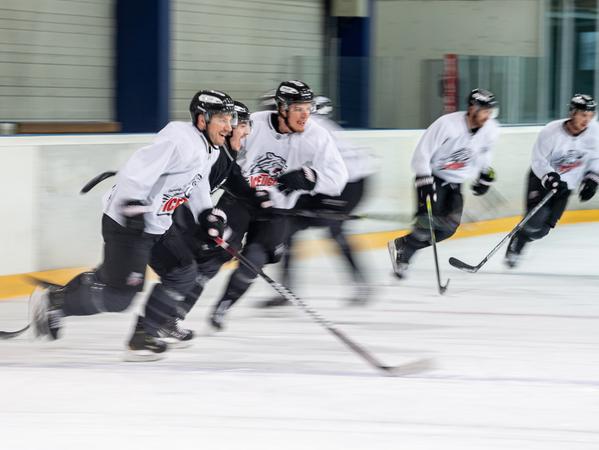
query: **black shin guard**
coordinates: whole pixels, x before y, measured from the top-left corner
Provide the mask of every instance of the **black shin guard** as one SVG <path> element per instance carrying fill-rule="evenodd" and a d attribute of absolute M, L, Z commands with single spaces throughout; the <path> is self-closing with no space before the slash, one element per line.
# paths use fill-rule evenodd
<path fill-rule="evenodd" d="M 244 265 L 240 265 L 231 276 L 225 292 L 219 301 L 216 307 L 224 302 L 229 302 L 229 309 L 244 294 L 259 274 Z M 258 269 L 262 269 L 268 260 L 268 255 L 261 245 L 257 244 L 250 244 L 244 251 L 244 256 Z"/>

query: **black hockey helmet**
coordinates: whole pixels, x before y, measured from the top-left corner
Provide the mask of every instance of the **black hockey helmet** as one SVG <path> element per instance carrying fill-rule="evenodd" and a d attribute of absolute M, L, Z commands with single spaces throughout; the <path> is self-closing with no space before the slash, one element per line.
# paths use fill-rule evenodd
<path fill-rule="evenodd" d="M 276 90 L 275 99 L 277 106 L 286 109 L 293 103 L 311 103 L 314 98 L 314 94 L 311 88 L 304 82 L 297 80 L 290 80 L 288 81 L 283 81 Z"/>
<path fill-rule="evenodd" d="M 316 96 L 314 99 L 314 113 L 319 115 L 328 116 L 333 112 L 333 105 L 331 99 L 327 97 L 323 96 Z"/>
<path fill-rule="evenodd" d="M 576 94 L 570 99 L 569 110 L 570 112 L 579 111 L 585 111 L 594 112 L 596 109 L 596 102 L 592 96 L 585 94 Z"/>
<path fill-rule="evenodd" d="M 227 94 L 221 91 L 213 90 L 201 90 L 194 95 L 190 103 L 190 113 L 194 126 L 197 122 L 197 118 L 199 114 L 204 114 L 206 123 L 210 123 L 210 119 L 213 114 L 231 114 L 233 117 L 233 122 L 235 122 L 236 118 L 234 103 L 233 99 Z"/>
<path fill-rule="evenodd" d="M 470 92 L 467 98 L 467 106 L 477 106 L 481 108 L 487 109 L 496 108 L 498 107 L 498 103 L 494 94 L 486 89 L 476 88 Z"/>
<path fill-rule="evenodd" d="M 237 115 L 237 121 L 238 123 L 245 122 L 250 122 L 250 111 L 248 107 L 244 104 L 243 103 L 236 100 L 234 102 L 234 108 Z"/>

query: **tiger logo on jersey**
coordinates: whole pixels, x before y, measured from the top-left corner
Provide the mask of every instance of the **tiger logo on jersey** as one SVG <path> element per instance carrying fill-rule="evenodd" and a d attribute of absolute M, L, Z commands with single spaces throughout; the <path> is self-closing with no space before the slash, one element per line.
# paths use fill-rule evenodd
<path fill-rule="evenodd" d="M 556 170 L 559 174 L 563 174 L 575 169 L 583 165 L 584 161 L 584 154 L 581 152 L 573 149 L 567 151 L 565 155 L 560 156 L 552 161 L 552 165 Z"/>
<path fill-rule="evenodd" d="M 447 157 L 439 161 L 439 170 L 458 170 L 463 168 L 467 166 L 471 158 L 471 153 L 470 149 L 466 148 L 460 148 Z"/>
<path fill-rule="evenodd" d="M 270 186 L 278 184 L 277 178 L 287 168 L 286 160 L 272 152 L 267 152 L 266 154 L 257 159 L 255 163 L 249 168 L 248 181 L 251 187 L 254 188 L 258 186 Z"/>

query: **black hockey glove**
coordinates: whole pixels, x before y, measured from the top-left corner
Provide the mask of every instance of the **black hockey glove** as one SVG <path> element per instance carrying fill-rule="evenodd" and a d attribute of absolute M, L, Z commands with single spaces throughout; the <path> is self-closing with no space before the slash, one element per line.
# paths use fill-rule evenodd
<path fill-rule="evenodd" d="M 592 172 L 587 172 L 584 177 L 580 186 L 579 191 L 579 197 L 580 201 L 584 202 L 589 200 L 595 195 L 599 182 L 599 174 Z"/>
<path fill-rule="evenodd" d="M 125 219 L 125 227 L 130 230 L 140 235 L 144 232 L 145 226 L 145 221 L 144 217 L 145 213 L 149 212 L 150 210 L 147 202 L 139 200 L 130 200 L 125 202 L 124 202 L 121 208 L 121 213 Z"/>
<path fill-rule="evenodd" d="M 199 229 L 197 234 L 199 238 L 209 242 L 218 237 L 222 238 L 225 232 L 227 219 L 225 212 L 217 208 L 212 208 L 202 211 L 198 216 L 198 221 Z"/>
<path fill-rule="evenodd" d="M 288 190 L 292 191 L 297 190 L 306 190 L 310 191 L 315 188 L 317 177 L 316 172 L 309 167 L 304 166 L 300 169 L 288 172 L 278 177 L 279 187 L 280 191 Z"/>
<path fill-rule="evenodd" d="M 567 183 L 561 180 L 560 175 L 556 172 L 551 172 L 545 175 L 544 175 L 541 181 L 542 186 L 547 190 L 554 190 L 554 189 L 558 192 L 562 192 L 568 189 Z"/>
<path fill-rule="evenodd" d="M 415 181 L 415 185 L 417 193 L 418 211 L 424 214 L 427 210 L 426 205 L 426 201 L 427 197 L 430 197 L 432 206 L 437 200 L 435 180 L 431 174 L 427 176 L 416 176 Z"/>
<path fill-rule="evenodd" d="M 480 196 L 486 194 L 492 184 L 496 179 L 494 170 L 492 168 L 488 168 L 486 171 L 482 171 L 479 175 L 478 179 L 474 182 L 471 188 L 475 196 Z"/>
<path fill-rule="evenodd" d="M 253 206 L 259 209 L 267 209 L 273 207 L 273 203 L 271 199 L 270 200 L 270 195 L 268 191 L 264 190 L 253 190 L 253 196 L 252 200 Z"/>

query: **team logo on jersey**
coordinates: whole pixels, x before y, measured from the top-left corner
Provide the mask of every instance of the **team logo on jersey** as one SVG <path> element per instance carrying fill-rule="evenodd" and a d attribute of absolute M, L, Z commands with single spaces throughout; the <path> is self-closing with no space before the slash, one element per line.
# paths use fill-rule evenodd
<path fill-rule="evenodd" d="M 466 167 L 471 158 L 471 153 L 470 149 L 466 148 L 460 148 L 447 157 L 441 160 L 439 164 L 441 170 L 458 170 Z"/>
<path fill-rule="evenodd" d="M 254 188 L 258 186 L 271 186 L 277 184 L 277 178 L 286 168 L 286 160 L 272 152 L 268 152 L 258 159 L 249 169 L 248 181 L 251 187 Z"/>
<path fill-rule="evenodd" d="M 565 155 L 560 156 L 552 161 L 552 165 L 558 173 L 563 174 L 575 169 L 583 165 L 584 154 L 581 152 L 573 149 L 567 151 Z"/>
<path fill-rule="evenodd" d="M 172 215 L 175 209 L 184 203 L 188 201 L 194 189 L 198 184 L 202 178 L 202 175 L 196 174 L 189 183 L 182 187 L 175 187 L 166 192 L 162 196 L 162 202 L 157 215 L 159 216 L 168 215 Z"/>

